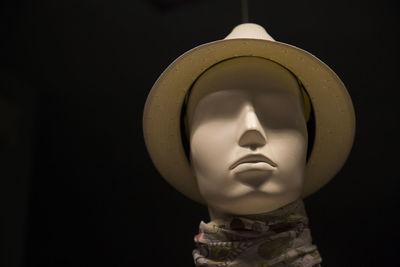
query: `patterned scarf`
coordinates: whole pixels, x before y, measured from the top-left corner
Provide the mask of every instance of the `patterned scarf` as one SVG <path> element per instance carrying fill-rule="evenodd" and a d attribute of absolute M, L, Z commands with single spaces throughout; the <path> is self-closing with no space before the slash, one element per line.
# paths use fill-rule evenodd
<path fill-rule="evenodd" d="M 201 222 L 199 228 L 199 234 L 193 237 L 197 248 L 193 250 L 194 261 L 196 266 L 207 267 L 231 266 L 240 267 L 279 267 L 283 266 L 310 267 L 319 267 L 322 260 L 316 246 L 312 244 L 312 240 L 310 230 L 307 226 L 308 220 L 304 207 L 303 201 L 299 199 L 285 206 L 271 212 L 256 215 L 234 216 L 227 218 L 214 220 L 208 223 Z"/>

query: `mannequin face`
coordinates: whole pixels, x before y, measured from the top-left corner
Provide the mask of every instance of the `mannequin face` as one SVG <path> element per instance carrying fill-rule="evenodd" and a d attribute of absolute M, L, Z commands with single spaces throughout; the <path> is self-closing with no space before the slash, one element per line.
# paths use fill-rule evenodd
<path fill-rule="evenodd" d="M 215 66 L 202 75 L 193 87 L 188 106 L 190 137 L 191 164 L 201 193 L 211 210 L 233 214 L 256 214 L 270 211 L 287 204 L 299 198 L 302 192 L 307 146 L 307 132 L 300 89 L 296 80 L 286 69 L 271 61 L 258 58 L 243 57 L 225 61 Z"/>

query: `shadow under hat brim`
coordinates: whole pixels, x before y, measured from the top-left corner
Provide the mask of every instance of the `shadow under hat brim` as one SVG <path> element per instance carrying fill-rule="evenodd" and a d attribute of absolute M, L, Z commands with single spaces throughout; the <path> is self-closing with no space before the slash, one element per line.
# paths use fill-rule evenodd
<path fill-rule="evenodd" d="M 306 166 L 303 193 L 303 198 L 317 191 L 332 179 L 343 166 L 351 150 L 355 133 L 355 115 L 351 99 L 343 83 L 335 73 L 323 62 L 311 54 L 299 48 L 280 42 L 258 39 L 227 39 L 204 44 L 194 48 L 183 54 L 167 67 L 154 84 L 147 98 L 143 116 L 143 130 L 146 147 L 154 164 L 162 176 L 174 187 L 189 198 L 201 203 L 205 203 L 199 191 L 197 183 L 184 150 L 181 133 L 181 112 L 185 97 L 192 84 L 205 70 L 222 61 L 232 58 L 246 56 L 261 57 L 278 63 L 293 73 L 302 83 L 310 98 L 313 108 L 315 120 L 315 136 L 311 154 Z"/>

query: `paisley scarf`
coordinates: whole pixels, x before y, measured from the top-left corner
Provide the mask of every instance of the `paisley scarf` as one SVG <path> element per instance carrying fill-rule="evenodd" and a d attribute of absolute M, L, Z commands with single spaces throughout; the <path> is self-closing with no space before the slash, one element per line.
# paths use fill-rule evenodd
<path fill-rule="evenodd" d="M 306 267 L 319 266 L 322 260 L 316 246 L 312 244 L 312 240 L 310 230 L 307 226 L 308 220 L 304 207 L 303 201 L 299 199 L 285 206 L 271 212 L 254 215 L 233 215 L 227 218 L 214 220 L 208 223 L 201 222 L 199 228 L 199 234 L 194 237 L 196 247 L 193 251 L 194 262 L 196 266 L 207 267 L 231 266 L 240 267 L 264 267 L 293 266 Z"/>

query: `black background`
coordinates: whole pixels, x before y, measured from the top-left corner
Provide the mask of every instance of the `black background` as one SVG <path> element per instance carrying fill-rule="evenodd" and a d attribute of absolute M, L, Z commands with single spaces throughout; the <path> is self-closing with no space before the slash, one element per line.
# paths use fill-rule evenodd
<path fill-rule="evenodd" d="M 166 183 L 155 170 L 145 149 L 142 134 L 142 112 L 147 94 L 160 73 L 178 56 L 199 44 L 224 38 L 241 20 L 240 1 L 227 0 L 181 1 L 157 1 L 46 0 L 42 1 L 14 1 L 0 4 L 1 39 L 0 50 L 0 266 L 192 266 L 193 236 L 197 233 L 200 220 L 208 220 L 208 209 L 182 196 Z M 250 21 L 263 25 L 276 40 L 292 44 L 311 52 L 329 65 L 343 79 L 352 97 L 357 117 L 357 132 L 352 152 L 344 168 L 326 187 L 305 200 L 314 241 L 323 257 L 323 266 L 399 266 L 398 253 L 400 246 L 400 225 L 396 215 L 399 211 L 399 105 L 399 31 L 397 27 L 399 10 L 393 1 L 279 1 L 249 0 Z"/>

